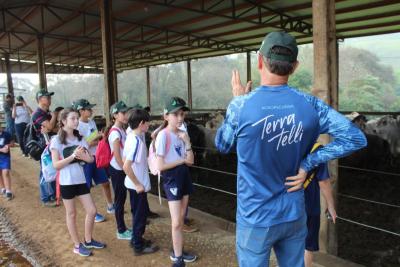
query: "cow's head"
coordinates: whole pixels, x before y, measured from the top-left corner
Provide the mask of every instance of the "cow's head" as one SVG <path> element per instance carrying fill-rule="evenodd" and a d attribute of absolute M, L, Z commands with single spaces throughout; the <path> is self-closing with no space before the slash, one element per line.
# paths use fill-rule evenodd
<path fill-rule="evenodd" d="M 396 117 L 391 115 L 387 115 L 378 119 L 372 124 L 370 128 L 374 134 L 378 135 L 389 143 L 392 155 L 396 156 L 400 156 L 400 120 L 399 116 Z"/>

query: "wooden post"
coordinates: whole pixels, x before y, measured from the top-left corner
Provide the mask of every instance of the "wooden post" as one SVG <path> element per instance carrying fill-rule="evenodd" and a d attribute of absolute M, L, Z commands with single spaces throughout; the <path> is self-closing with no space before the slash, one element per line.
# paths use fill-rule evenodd
<path fill-rule="evenodd" d="M 338 108 L 338 53 L 336 36 L 335 13 L 335 0 L 313 0 L 312 4 L 313 22 L 314 65 L 314 81 L 312 93 L 336 109 Z M 321 197 L 321 215 L 320 244 L 321 250 L 337 256 L 337 238 L 335 226 L 327 220 L 324 213 L 326 206 L 324 199 Z M 337 161 L 329 162 L 330 176 L 334 183 L 334 197 L 336 206 L 336 193 L 338 185 L 338 166 Z M 323 143 L 329 143 L 328 135 L 321 137 Z"/>
<path fill-rule="evenodd" d="M 192 88 L 191 71 L 191 62 L 189 59 L 187 62 L 187 73 L 188 91 L 188 106 L 191 111 L 193 107 L 192 98 Z"/>
<path fill-rule="evenodd" d="M 14 91 L 12 77 L 12 73 L 10 61 L 10 55 L 7 53 L 4 54 L 5 62 L 5 67 L 7 75 L 7 81 L 8 93 L 14 96 Z"/>
<path fill-rule="evenodd" d="M 246 67 L 247 65 L 247 81 L 251 81 L 251 52 L 249 51 L 247 51 L 246 56 L 247 62 Z"/>
<path fill-rule="evenodd" d="M 39 77 L 39 85 L 40 89 L 43 89 L 47 91 L 47 82 L 46 75 L 45 62 L 44 45 L 43 36 L 39 35 L 37 37 L 37 65 Z"/>
<path fill-rule="evenodd" d="M 151 110 L 151 92 L 150 75 L 150 71 L 148 65 L 146 68 L 146 81 L 147 97 L 147 104 L 150 108 Z"/>
<path fill-rule="evenodd" d="M 117 75 L 115 67 L 114 42 L 114 26 L 112 16 L 112 0 L 98 0 L 99 4 L 101 19 L 102 48 L 103 60 L 103 69 L 105 84 L 105 97 L 104 102 L 105 114 L 107 122 L 109 122 L 110 116 L 109 112 L 110 106 L 118 100 L 117 79 Z"/>

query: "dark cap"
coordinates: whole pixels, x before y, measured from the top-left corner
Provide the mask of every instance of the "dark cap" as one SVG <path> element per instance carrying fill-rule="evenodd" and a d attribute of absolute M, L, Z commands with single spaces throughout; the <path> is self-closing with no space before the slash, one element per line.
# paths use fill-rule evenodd
<path fill-rule="evenodd" d="M 16 97 L 17 101 L 21 102 L 25 100 L 24 99 L 22 96 L 18 96 Z"/>
<path fill-rule="evenodd" d="M 54 95 L 54 92 L 49 92 L 43 89 L 40 89 L 36 94 L 36 99 L 40 99 L 38 98 L 45 96 L 50 96 Z"/>
<path fill-rule="evenodd" d="M 190 111 L 190 109 L 186 106 L 186 102 L 181 98 L 177 97 L 172 97 L 166 104 L 165 108 L 164 109 L 164 114 L 173 113 L 177 111 L 182 109 L 184 111 Z"/>
<path fill-rule="evenodd" d="M 268 59 L 275 60 L 291 62 L 295 62 L 297 60 L 298 50 L 297 44 L 295 38 L 289 34 L 285 32 L 269 32 L 264 39 L 260 47 L 259 52 Z M 292 52 L 292 55 L 284 55 L 280 54 L 272 53 L 271 49 L 276 46 L 280 47 L 284 47 L 288 49 Z"/>
<path fill-rule="evenodd" d="M 75 101 L 74 100 L 72 107 L 73 105 L 73 108 L 79 111 L 79 110 L 84 109 L 91 109 L 97 104 L 90 104 L 90 102 L 88 100 L 84 99 L 79 99 Z"/>
<path fill-rule="evenodd" d="M 125 112 L 129 110 L 129 108 L 123 101 L 119 101 L 117 102 L 110 107 L 110 114 L 113 114 L 121 112 Z"/>

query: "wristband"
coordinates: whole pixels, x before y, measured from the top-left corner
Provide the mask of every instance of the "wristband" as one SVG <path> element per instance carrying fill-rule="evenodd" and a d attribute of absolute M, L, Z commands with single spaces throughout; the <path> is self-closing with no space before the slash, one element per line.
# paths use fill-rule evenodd
<path fill-rule="evenodd" d="M 187 150 L 185 151 L 192 151 L 192 148 L 190 147 L 185 149 Z"/>

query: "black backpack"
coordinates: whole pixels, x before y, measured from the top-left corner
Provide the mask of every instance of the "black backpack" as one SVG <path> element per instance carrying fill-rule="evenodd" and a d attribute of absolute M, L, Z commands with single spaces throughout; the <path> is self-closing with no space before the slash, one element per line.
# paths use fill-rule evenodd
<path fill-rule="evenodd" d="M 46 146 L 46 142 L 44 137 L 42 134 L 38 133 L 34 124 L 32 120 L 27 126 L 24 132 L 23 141 L 25 145 L 26 150 L 31 157 L 32 158 L 37 161 L 41 160 L 41 155 L 43 152 Z"/>

